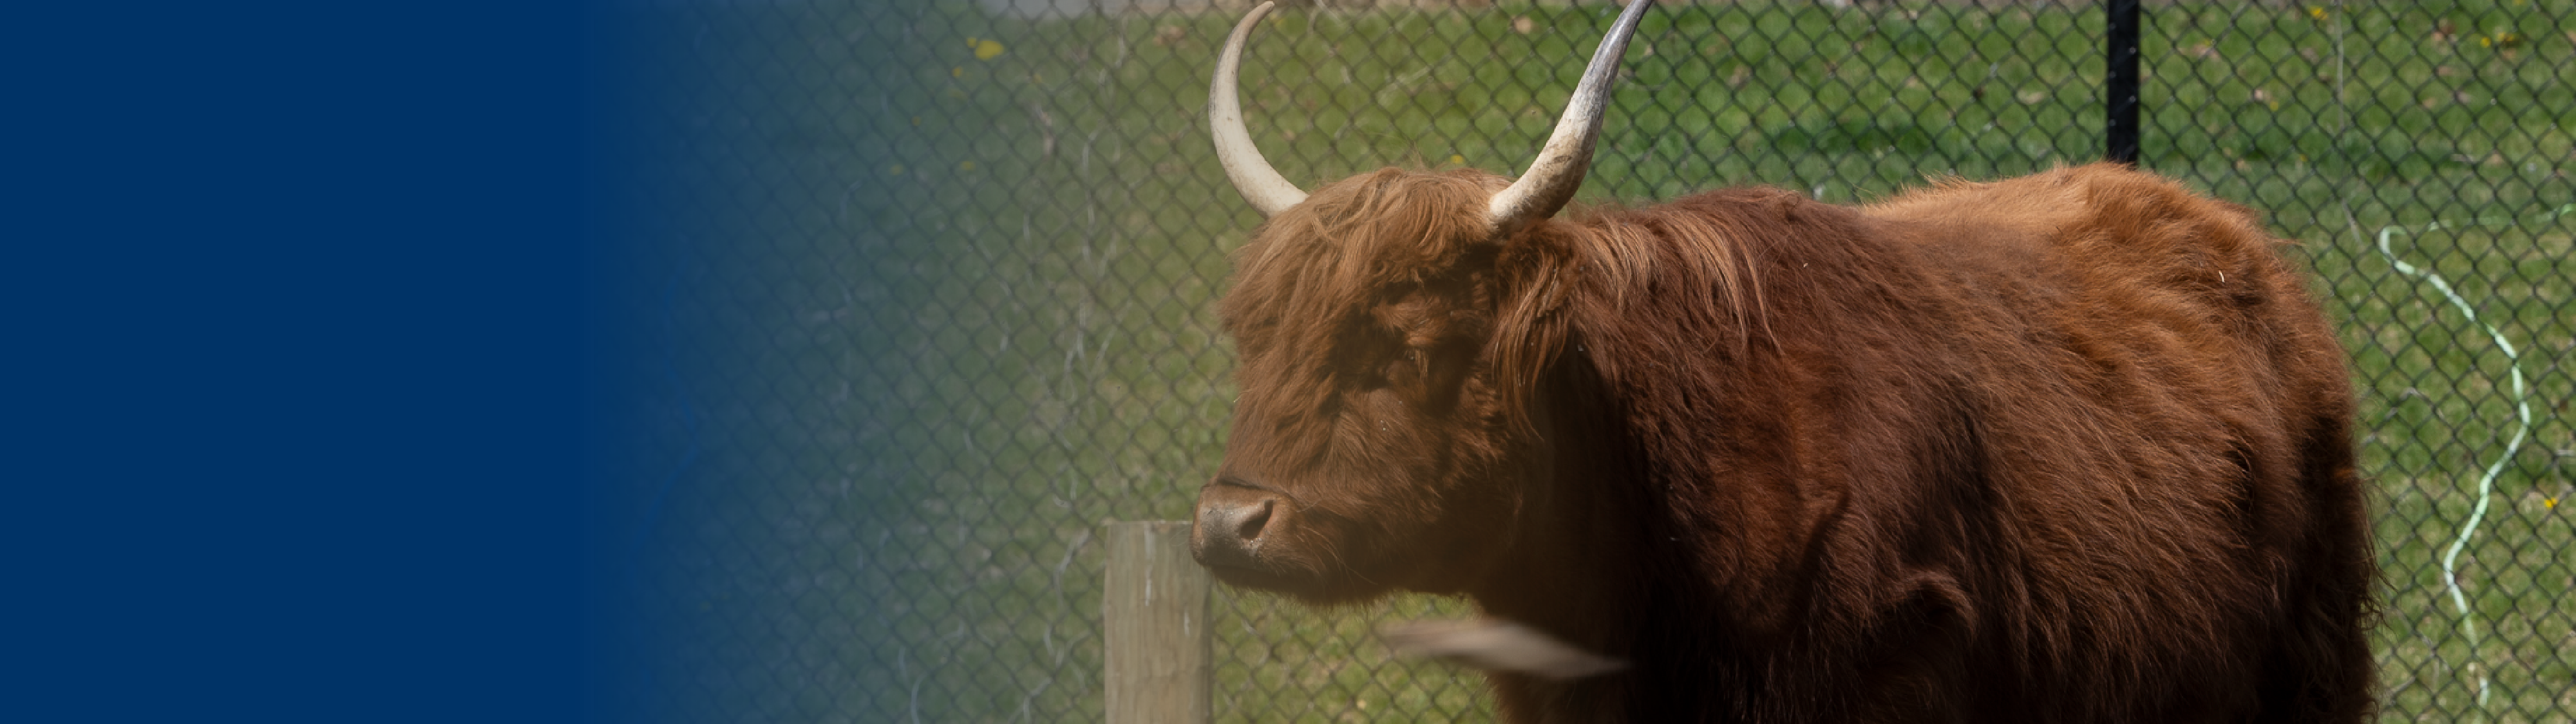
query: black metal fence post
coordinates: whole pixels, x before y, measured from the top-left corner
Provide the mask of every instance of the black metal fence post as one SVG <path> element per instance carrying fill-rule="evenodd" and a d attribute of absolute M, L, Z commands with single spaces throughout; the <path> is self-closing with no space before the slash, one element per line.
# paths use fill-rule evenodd
<path fill-rule="evenodd" d="M 2106 46 L 2107 78 L 2105 97 L 2107 105 L 2107 142 L 2106 157 L 2110 160 L 2135 166 L 2138 162 L 2140 147 L 2140 53 L 2139 46 L 2141 9 L 2139 0 L 2105 0 L 2108 22 Z"/>

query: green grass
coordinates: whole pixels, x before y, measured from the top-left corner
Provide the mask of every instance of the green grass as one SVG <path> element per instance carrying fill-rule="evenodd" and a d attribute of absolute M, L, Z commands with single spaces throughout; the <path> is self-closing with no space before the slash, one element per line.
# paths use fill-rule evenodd
<path fill-rule="evenodd" d="M 688 717 L 1039 722 L 1098 718 L 1100 520 L 1181 518 L 1222 452 L 1231 354 L 1209 310 L 1256 215 L 1226 186 L 1203 129 L 1206 76 L 1232 13 L 1038 21 L 987 16 L 970 3 L 757 7 L 685 10 L 653 19 L 677 101 L 648 123 L 680 172 L 655 185 L 689 251 L 672 262 L 667 332 L 691 417 L 660 410 L 656 441 L 700 440 L 707 454 L 647 461 L 685 474 L 652 550 L 666 561 L 654 623 L 680 641 L 660 701 Z M 2571 219 L 2538 217 L 2575 199 L 2576 79 L 2576 0 L 2372 5 L 2158 4 L 2147 31 L 2147 165 L 2267 213 L 2280 234 L 2298 240 L 2352 352 L 2363 406 L 2365 472 L 2379 487 L 2389 597 L 2382 637 L 2390 719 L 2565 721 L 2576 707 L 2571 557 L 2571 395 Z M 1850 10 L 1761 3 L 1668 6 L 1647 15 L 1583 198 L 1646 203 L 1724 184 L 1769 183 L 1844 203 L 1881 197 L 1936 173 L 1999 178 L 2099 156 L 2099 12 L 2050 6 L 1983 9 L 1913 3 Z M 1304 185 L 1390 164 L 1515 172 L 1543 137 L 1613 7 L 1503 4 L 1486 10 L 1285 11 L 1254 39 L 1244 97 L 1255 139 L 1286 176 Z M 1220 597 L 1220 720 L 1310 721 L 1490 718 L 1477 681 L 1441 667 L 1393 662 L 1362 633 L 1379 616 L 1462 616 L 1460 603 L 1407 598 L 1363 611 L 1315 612 L 1232 591 Z M 2495 483 L 2493 508 L 2461 560 L 2482 643 L 2470 649 L 2443 593 L 2437 560 L 2474 503 L 2474 482 L 2514 429 L 2502 351 L 2421 282 L 2397 275 L 2369 242 L 2382 226 L 2505 215 L 2512 223 L 2396 236 L 2391 249 L 2445 276 L 2520 351 L 2537 425 Z M 2478 673 L 2495 687 L 2483 710 L 2473 705 Z"/>

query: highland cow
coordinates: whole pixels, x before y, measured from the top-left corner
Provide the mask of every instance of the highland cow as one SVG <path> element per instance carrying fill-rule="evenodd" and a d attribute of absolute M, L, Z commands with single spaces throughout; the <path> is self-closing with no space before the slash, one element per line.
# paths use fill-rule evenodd
<path fill-rule="evenodd" d="M 1192 550 L 1220 580 L 1325 604 L 1367 601 L 1399 589 L 1449 595 L 1625 666 L 1583 678 L 1490 673 L 1503 715 L 1513 722 L 2360 722 L 2372 709 L 2373 555 L 2351 439 L 2352 398 L 2338 345 L 2295 270 L 2249 211 L 2118 164 L 2064 168 L 1992 184 L 1951 180 L 1860 208 L 1841 207 L 1766 188 L 1718 190 L 1638 209 L 1564 209 L 1585 172 L 1615 67 L 1645 5 L 1636 1 L 1603 42 L 1538 161 L 1517 181 L 1478 171 L 1379 170 L 1302 192 L 1253 149 L 1234 90 L 1243 44 L 1267 4 L 1246 16 L 1222 50 L 1211 93 L 1212 128 L 1229 177 L 1267 219 L 1243 249 L 1220 311 L 1241 357 L 1226 460 L 1198 499 Z"/>

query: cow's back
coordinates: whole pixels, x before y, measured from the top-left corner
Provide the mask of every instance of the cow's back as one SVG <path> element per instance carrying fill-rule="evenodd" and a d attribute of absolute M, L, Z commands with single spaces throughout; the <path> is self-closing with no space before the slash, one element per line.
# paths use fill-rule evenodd
<path fill-rule="evenodd" d="M 2054 717 L 2100 720 L 2149 716 L 2190 720 L 2253 707 L 2278 720 L 2357 721 L 2371 704 L 2370 662 L 2364 633 L 2374 561 L 2350 441 L 2351 398 L 2339 348 L 2296 271 L 2247 211 L 2150 175 L 2103 163 L 1989 184 L 1949 183 L 1866 209 L 1925 269 L 1927 301 L 1949 306 L 1954 357 L 1975 428 L 1980 511 L 2011 564 L 1965 575 L 1982 635 L 1975 656 L 2023 668 L 2013 680 L 2060 691 L 1990 691 L 2000 706 L 2053 702 Z"/>

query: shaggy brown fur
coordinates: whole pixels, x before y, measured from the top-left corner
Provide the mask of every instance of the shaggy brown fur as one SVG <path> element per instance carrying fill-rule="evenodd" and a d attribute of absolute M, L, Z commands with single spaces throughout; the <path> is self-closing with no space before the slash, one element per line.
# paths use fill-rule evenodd
<path fill-rule="evenodd" d="M 1640 210 L 1584 210 L 1500 241 L 1486 237 L 1482 204 L 1505 180 L 1478 172 L 1380 171 L 1331 184 L 1269 221 L 1244 250 L 1222 312 L 1241 349 L 1241 389 L 1224 471 L 1202 492 L 1202 506 L 1276 502 L 1246 533 L 1248 558 L 1211 566 L 1222 579 L 1327 603 L 1365 600 L 1399 588 L 1470 596 L 1488 612 L 1632 664 L 1623 672 L 1565 683 L 1499 673 L 1492 679 L 1510 721 L 2359 722 L 2373 707 L 2373 673 L 2364 634 L 2375 572 L 2349 434 L 2352 404 L 2339 349 L 2294 272 L 2247 211 L 2117 165 L 2091 165 L 1995 183 L 1948 182 L 1861 209 L 1834 207 L 1774 189 L 1719 190 Z"/>

